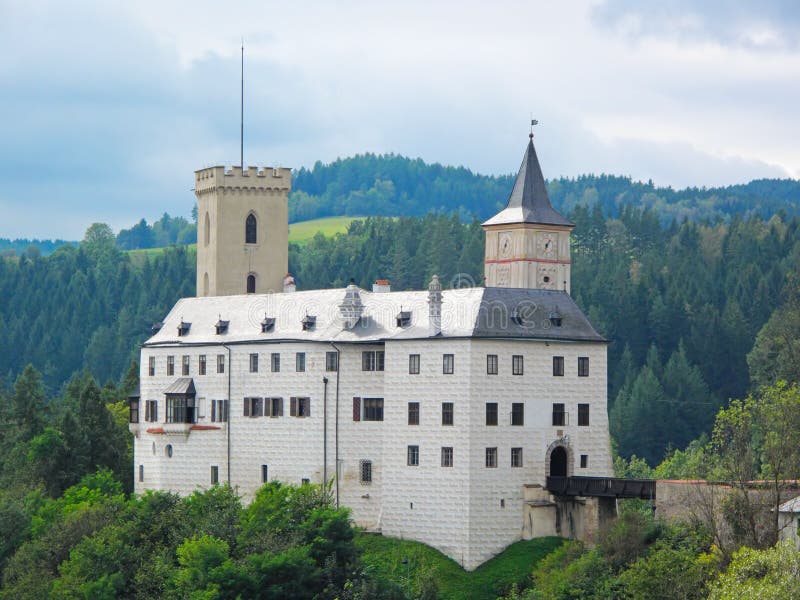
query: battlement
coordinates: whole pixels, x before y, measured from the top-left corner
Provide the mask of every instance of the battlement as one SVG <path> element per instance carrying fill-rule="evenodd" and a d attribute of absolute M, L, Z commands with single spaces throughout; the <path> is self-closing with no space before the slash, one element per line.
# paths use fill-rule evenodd
<path fill-rule="evenodd" d="M 195 171 L 195 188 L 196 192 L 208 191 L 217 188 L 279 189 L 291 190 L 291 169 L 279 167 L 265 167 L 249 166 L 244 170 L 239 166 L 233 166 L 229 168 L 222 166 L 214 166 Z"/>

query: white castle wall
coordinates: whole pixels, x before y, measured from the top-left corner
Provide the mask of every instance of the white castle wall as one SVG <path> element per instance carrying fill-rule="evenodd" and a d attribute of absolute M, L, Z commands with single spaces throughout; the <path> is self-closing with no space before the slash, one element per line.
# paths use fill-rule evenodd
<path fill-rule="evenodd" d="M 339 496 L 341 504 L 352 508 L 355 524 L 393 536 L 419 540 L 439 549 L 471 570 L 523 535 L 523 484 L 544 483 L 547 447 L 564 436 L 572 449 L 575 475 L 612 475 L 606 406 L 606 345 L 586 343 L 441 338 L 425 340 L 388 341 L 385 345 L 385 372 L 361 370 L 361 351 L 383 349 L 382 345 L 343 344 L 339 376 Z M 232 364 L 228 364 L 228 350 L 222 346 L 147 347 L 142 350 L 140 425 L 135 443 L 136 492 L 156 488 L 186 494 L 210 484 L 210 466 L 218 465 L 220 483 L 227 481 L 227 439 L 230 426 L 231 481 L 247 501 L 261 484 L 261 464 L 268 465 L 270 478 L 298 485 L 303 477 L 322 484 L 324 376 L 328 378 L 328 477 L 335 475 L 336 372 L 325 372 L 325 353 L 334 350 L 330 343 L 287 343 L 231 345 Z M 188 426 L 164 424 L 166 403 L 163 391 L 181 375 L 181 355 L 188 354 L 201 410 L 197 426 L 216 426 L 220 429 L 188 431 Z M 242 407 L 244 396 L 284 397 L 284 417 L 244 417 Z M 353 396 L 385 398 L 383 422 L 352 421 Z M 227 398 L 229 368 L 232 398 L 229 424 L 210 422 L 210 400 Z M 311 417 L 289 417 L 290 396 L 311 397 Z M 552 402 L 564 402 L 569 414 L 567 426 L 555 428 L 551 424 Z M 525 425 L 510 426 L 511 402 L 525 402 Z M 159 402 L 159 423 L 144 423 L 144 404 L 149 398 Z M 367 486 L 359 482 L 359 462 L 362 458 L 373 462 L 373 482 Z M 499 402 L 498 426 L 485 425 L 485 402 Z M 577 427 L 577 403 L 590 403 L 590 427 Z M 441 425 L 441 402 L 454 402 L 454 426 Z M 420 402 L 420 425 L 408 426 L 408 404 L 411 400 Z M 440 464 L 442 446 L 454 447 L 454 467 L 444 469 Z M 552 376 L 552 355 L 565 356 L 565 377 Z M 420 446 L 420 466 L 406 465 L 407 445 Z M 577 377 L 577 356 L 590 357 L 590 377 Z M 498 447 L 498 468 L 485 468 L 485 448 Z M 498 354 L 499 375 L 486 375 L 486 354 Z M 523 447 L 523 468 L 510 467 L 510 448 Z M 442 354 L 455 354 L 454 375 L 442 374 Z M 512 376 L 511 355 L 524 355 L 524 375 Z M 419 375 L 408 374 L 408 354 L 421 354 Z M 295 352 L 306 352 L 306 372 L 295 373 Z M 281 353 L 281 372 L 270 372 L 270 353 Z M 259 373 L 249 373 L 249 353 L 259 353 Z M 216 354 L 226 354 L 226 374 L 216 374 Z M 166 376 L 166 355 L 175 355 L 175 376 Z M 207 355 L 207 375 L 197 375 L 199 354 Z M 148 376 L 148 357 L 157 356 L 156 377 Z M 579 469 L 579 455 L 589 454 L 588 469 Z M 138 482 L 138 464 L 144 465 L 145 482 Z M 173 445 L 173 457 L 166 457 L 165 445 Z M 168 433 L 146 433 L 150 429 Z"/>

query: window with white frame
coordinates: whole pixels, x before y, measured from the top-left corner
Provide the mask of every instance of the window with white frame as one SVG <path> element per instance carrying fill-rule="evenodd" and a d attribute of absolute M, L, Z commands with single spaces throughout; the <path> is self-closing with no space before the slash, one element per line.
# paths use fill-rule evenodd
<path fill-rule="evenodd" d="M 420 354 L 409 354 L 409 374 L 420 374 Z"/>
<path fill-rule="evenodd" d="M 454 354 L 443 354 L 443 374 L 454 374 Z"/>
<path fill-rule="evenodd" d="M 338 371 L 338 352 L 326 352 L 326 372 L 333 372 Z"/>
<path fill-rule="evenodd" d="M 198 360 L 198 374 L 201 375 L 206 375 L 206 369 L 207 365 L 206 360 L 206 355 L 199 355 Z"/>
<path fill-rule="evenodd" d="M 148 375 L 152 377 L 153 376 L 155 376 L 156 366 L 156 357 L 154 356 L 150 356 L 148 360 Z"/>
<path fill-rule="evenodd" d="M 485 466 L 488 468 L 497 468 L 497 447 L 490 447 L 485 449 Z"/>
<path fill-rule="evenodd" d="M 511 450 L 511 468 L 521 468 L 523 465 L 523 449 L 520 447 L 512 447 Z"/>
<path fill-rule="evenodd" d="M 522 355 L 512 355 L 512 375 L 523 375 L 523 370 L 524 360 Z"/>
<path fill-rule="evenodd" d="M 453 467 L 453 447 L 441 447 L 441 467 Z"/>
<path fill-rule="evenodd" d="M 271 372 L 280 372 L 280 353 L 271 353 Z"/>
<path fill-rule="evenodd" d="M 305 372 L 306 368 L 306 356 L 305 352 L 296 352 L 296 372 Z"/>
<path fill-rule="evenodd" d="M 182 376 L 190 376 L 190 355 L 182 355 Z"/>
<path fill-rule="evenodd" d="M 225 356 L 224 354 L 220 354 L 218 355 L 217 356 L 217 369 L 216 369 L 218 374 L 221 374 L 225 372 Z"/>
<path fill-rule="evenodd" d="M 408 445 L 407 448 L 407 466 L 419 466 L 419 445 Z"/>
<path fill-rule="evenodd" d="M 257 373 L 259 366 L 259 357 L 258 353 L 250 353 L 249 358 L 249 371 L 252 373 Z"/>
<path fill-rule="evenodd" d="M 174 375 L 174 366 L 175 358 L 172 354 L 167 356 L 167 362 L 166 373 L 169 377 Z"/>
<path fill-rule="evenodd" d="M 384 371 L 384 351 L 362 351 L 362 371 Z"/>

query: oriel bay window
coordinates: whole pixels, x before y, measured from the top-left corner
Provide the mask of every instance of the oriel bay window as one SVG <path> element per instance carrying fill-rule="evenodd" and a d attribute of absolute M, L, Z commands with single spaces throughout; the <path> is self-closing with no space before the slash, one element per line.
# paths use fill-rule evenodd
<path fill-rule="evenodd" d="M 196 423 L 196 402 L 195 398 L 196 394 L 195 387 L 191 378 L 182 378 L 173 383 L 165 392 L 167 408 L 166 415 L 166 423 Z"/>

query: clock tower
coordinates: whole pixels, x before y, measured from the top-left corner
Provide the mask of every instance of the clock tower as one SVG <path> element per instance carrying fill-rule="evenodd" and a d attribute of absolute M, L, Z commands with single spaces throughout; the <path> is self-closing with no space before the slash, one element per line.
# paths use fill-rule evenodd
<path fill-rule="evenodd" d="M 502 287 L 556 290 L 570 292 L 570 232 L 575 226 L 552 207 L 533 143 L 532 133 L 511 194 L 506 207 L 481 225 L 486 232 L 485 251 L 485 278 L 487 287 Z"/>

